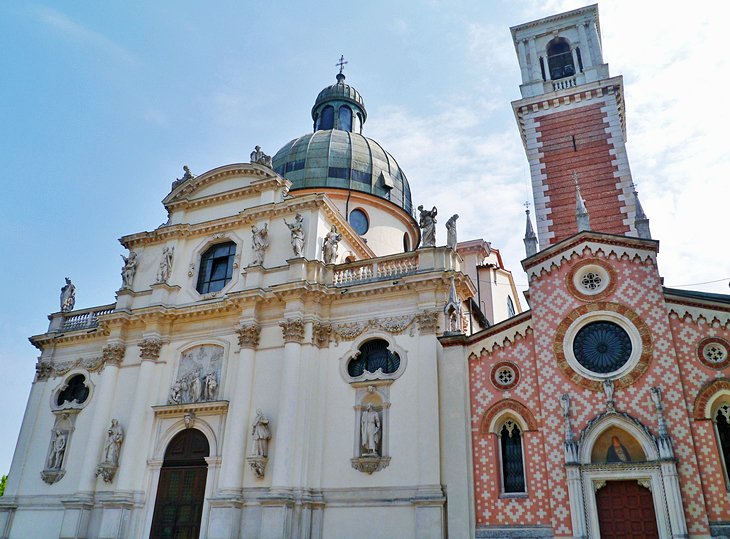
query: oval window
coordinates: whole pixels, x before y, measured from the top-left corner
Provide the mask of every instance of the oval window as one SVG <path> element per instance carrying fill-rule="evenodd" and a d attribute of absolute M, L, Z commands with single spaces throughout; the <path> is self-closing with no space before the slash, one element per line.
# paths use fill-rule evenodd
<path fill-rule="evenodd" d="M 364 211 L 358 209 L 354 209 L 349 216 L 349 222 L 358 235 L 363 235 L 368 232 L 369 226 L 369 221 L 367 216 Z"/>

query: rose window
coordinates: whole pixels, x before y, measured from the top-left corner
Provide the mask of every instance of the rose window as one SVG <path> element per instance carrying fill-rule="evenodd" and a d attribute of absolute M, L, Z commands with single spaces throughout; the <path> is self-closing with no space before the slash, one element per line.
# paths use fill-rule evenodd
<path fill-rule="evenodd" d="M 703 350 L 703 354 L 706 360 L 711 363 L 720 363 L 726 360 L 728 356 L 727 350 L 720 343 L 713 342 L 713 343 L 706 345 Z"/>
<path fill-rule="evenodd" d="M 598 273 L 592 272 L 587 272 L 581 279 L 581 285 L 587 290 L 593 291 L 599 289 L 603 281 L 601 277 Z"/>
<path fill-rule="evenodd" d="M 617 371 L 629 361 L 632 351 L 631 339 L 626 331 L 616 323 L 605 321 L 598 321 L 587 324 L 576 333 L 573 343 L 573 352 L 578 363 L 586 369 L 599 374 L 607 374 Z"/>
<path fill-rule="evenodd" d="M 515 377 L 515 373 L 511 368 L 507 367 L 503 367 L 497 371 L 496 376 L 496 380 L 499 385 L 506 386 L 510 385 L 514 381 Z"/>

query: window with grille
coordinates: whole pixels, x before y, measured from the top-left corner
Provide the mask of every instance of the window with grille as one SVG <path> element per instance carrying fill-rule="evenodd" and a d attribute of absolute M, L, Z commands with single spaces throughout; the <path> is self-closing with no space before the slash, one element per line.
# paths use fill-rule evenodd
<path fill-rule="evenodd" d="M 69 379 L 66 388 L 59 393 L 57 399 L 57 405 L 61 406 L 67 402 L 70 403 L 76 402 L 78 404 L 84 403 L 88 397 L 89 393 L 89 389 L 86 385 L 84 375 L 78 374 Z"/>
<path fill-rule="evenodd" d="M 376 339 L 366 342 L 359 348 L 360 354 L 349 362 L 347 366 L 348 375 L 354 378 L 362 375 L 366 371 L 374 374 L 380 368 L 384 374 L 391 374 L 397 371 L 400 365 L 400 358 L 398 354 L 389 350 L 387 341 L 380 339 Z"/>
<path fill-rule="evenodd" d="M 197 286 L 197 291 L 202 294 L 220 291 L 230 281 L 232 277 L 234 257 L 236 250 L 236 245 L 233 241 L 214 245 L 204 252 L 201 258 L 200 268 Z"/>
<path fill-rule="evenodd" d="M 525 482 L 523 460 L 522 439 L 521 432 L 518 425 L 513 420 L 508 420 L 504 424 L 500 432 L 500 437 L 502 465 L 503 492 L 508 493 L 523 493 L 526 491 L 525 486 Z"/>

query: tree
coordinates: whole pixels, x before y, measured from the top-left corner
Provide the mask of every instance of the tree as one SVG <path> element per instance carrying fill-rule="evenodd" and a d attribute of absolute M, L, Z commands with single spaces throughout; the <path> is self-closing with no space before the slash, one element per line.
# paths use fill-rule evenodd
<path fill-rule="evenodd" d="M 0 496 L 3 496 L 4 494 L 8 476 L 3 474 L 1 478 L 0 476 Z"/>

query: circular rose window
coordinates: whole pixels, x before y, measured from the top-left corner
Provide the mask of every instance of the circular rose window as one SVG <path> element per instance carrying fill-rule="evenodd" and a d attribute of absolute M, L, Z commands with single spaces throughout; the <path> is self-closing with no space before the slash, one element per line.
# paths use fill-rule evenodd
<path fill-rule="evenodd" d="M 627 332 L 618 324 L 608 321 L 597 321 L 586 324 L 576 333 L 572 346 L 575 357 L 579 364 L 589 371 L 599 374 L 607 374 L 620 370 L 629 360 L 633 350 L 631 339 Z"/>

